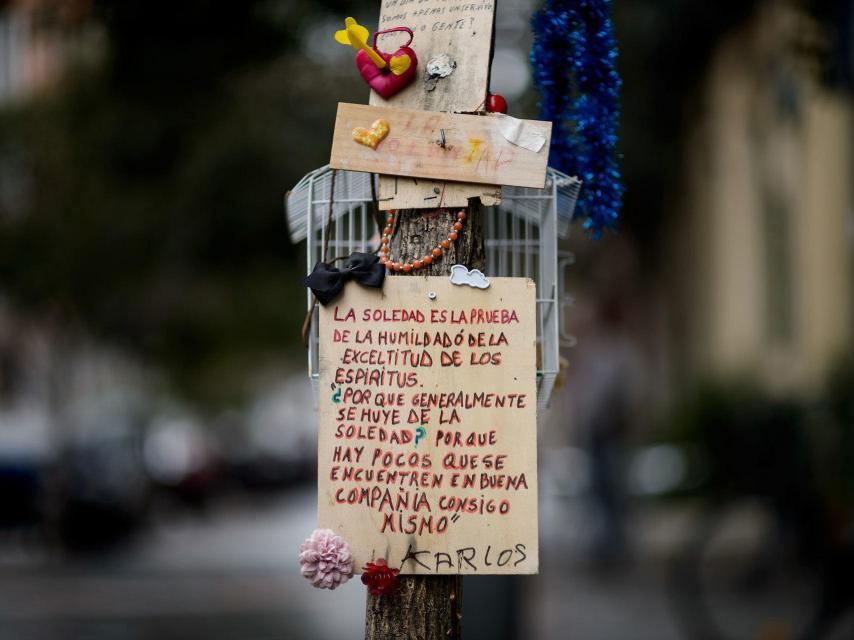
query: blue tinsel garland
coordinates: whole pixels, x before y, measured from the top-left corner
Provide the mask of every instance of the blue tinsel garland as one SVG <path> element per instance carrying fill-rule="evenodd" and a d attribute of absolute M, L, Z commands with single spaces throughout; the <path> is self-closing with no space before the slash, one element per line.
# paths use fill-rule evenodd
<path fill-rule="evenodd" d="M 534 40 L 531 55 L 535 81 L 542 94 L 541 117 L 554 123 L 550 155 L 550 165 L 568 174 L 577 176 L 584 181 L 578 204 L 580 214 L 585 218 L 584 226 L 595 237 L 599 237 L 603 229 L 615 229 L 623 195 L 623 188 L 616 150 L 621 80 L 616 69 L 617 49 L 611 13 L 611 0 L 545 0 L 544 7 L 533 17 Z"/>

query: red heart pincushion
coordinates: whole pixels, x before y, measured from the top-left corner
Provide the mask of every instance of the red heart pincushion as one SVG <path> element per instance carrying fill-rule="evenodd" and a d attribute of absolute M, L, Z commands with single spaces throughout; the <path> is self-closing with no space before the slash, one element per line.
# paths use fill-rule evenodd
<path fill-rule="evenodd" d="M 373 48 L 387 63 L 383 69 L 378 68 L 364 51 L 358 51 L 356 57 L 356 65 L 361 75 L 372 89 L 386 100 L 401 90 L 412 81 L 416 73 L 417 59 L 415 52 L 406 45 L 411 43 L 413 34 L 408 28 L 402 27 L 397 28 L 375 32 L 373 42 Z M 386 53 L 378 49 L 376 45 L 377 36 L 386 33 L 405 30 L 409 32 L 410 40 L 393 54 Z M 390 62 L 393 57 L 397 58 L 408 55 L 410 62 L 409 66 L 400 76 L 392 72 Z"/>

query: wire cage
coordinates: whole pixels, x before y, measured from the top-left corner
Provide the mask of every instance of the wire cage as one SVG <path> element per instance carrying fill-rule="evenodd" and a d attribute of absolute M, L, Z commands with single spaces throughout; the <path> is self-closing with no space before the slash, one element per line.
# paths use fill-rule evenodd
<path fill-rule="evenodd" d="M 538 408 L 542 409 L 548 406 L 560 366 L 560 347 L 573 345 L 574 340 L 564 327 L 565 309 L 573 301 L 565 292 L 565 270 L 573 261 L 572 254 L 558 250 L 558 239 L 568 237 L 581 181 L 549 167 L 544 188 L 502 187 L 501 204 L 486 209 L 485 232 L 486 276 L 528 277 L 536 282 L 538 366 L 537 375 Z M 325 165 L 306 175 L 286 196 L 285 209 L 292 243 L 307 240 L 307 272 L 321 259 L 325 245 L 327 259 L 348 255 L 354 251 L 373 252 L 379 249 L 380 238 L 372 213 L 377 191 L 377 176 L 373 174 L 331 169 Z M 309 376 L 315 386 L 319 378 L 317 312 L 315 308 L 309 337 L 308 360 Z M 307 305 L 311 310 L 312 301 L 311 292 L 307 290 Z M 330 221 L 330 238 L 326 237 L 327 221 Z"/>

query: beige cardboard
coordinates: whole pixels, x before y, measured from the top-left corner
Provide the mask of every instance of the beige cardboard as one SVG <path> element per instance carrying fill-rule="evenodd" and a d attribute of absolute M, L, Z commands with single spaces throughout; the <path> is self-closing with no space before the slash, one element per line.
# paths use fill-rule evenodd
<path fill-rule="evenodd" d="M 483 109 L 488 88 L 491 39 L 494 15 L 494 3 L 477 1 L 465 2 L 453 0 L 383 0 L 377 31 L 402 26 L 412 28 L 414 35 L 411 46 L 418 58 L 418 71 L 412 83 L 387 100 L 371 91 L 370 104 L 377 106 L 392 106 L 419 110 L 471 112 Z M 425 71 L 429 60 L 438 54 L 447 54 L 456 64 L 455 70 L 446 77 L 438 79 L 433 91 L 427 91 L 425 85 Z M 398 32 L 379 36 L 377 42 L 381 50 L 391 53 L 408 40 L 408 34 Z"/>
<path fill-rule="evenodd" d="M 318 479 L 319 526 L 335 530 L 350 544 L 358 573 L 366 562 L 382 557 L 406 574 L 529 574 L 538 572 L 538 555 L 535 350 L 535 284 L 528 278 L 493 278 L 487 290 L 451 284 L 447 277 L 388 277 L 381 291 L 349 283 L 339 298 L 320 310 L 320 351 Z M 468 401 L 471 406 L 422 409 L 423 399 L 432 397 Z M 366 473 L 408 471 L 404 477 L 366 480 Z M 478 445 L 466 446 L 471 433 L 486 439 Z M 449 433 L 448 440 L 435 441 L 440 432 Z M 464 511 L 457 511 L 454 501 L 463 501 Z M 344 476 L 360 469 L 363 477 Z M 494 511 L 480 513 L 482 505 Z"/>
<path fill-rule="evenodd" d="M 501 187 L 493 185 L 483 185 L 446 181 L 437 181 L 425 179 L 380 175 L 378 197 L 379 210 L 431 208 L 444 207 L 467 207 L 469 198 L 478 197 L 484 206 L 494 206 L 501 203 Z"/>

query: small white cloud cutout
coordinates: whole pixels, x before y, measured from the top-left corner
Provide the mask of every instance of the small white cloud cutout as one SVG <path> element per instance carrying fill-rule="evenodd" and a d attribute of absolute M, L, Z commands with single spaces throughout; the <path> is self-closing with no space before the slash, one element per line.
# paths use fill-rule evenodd
<path fill-rule="evenodd" d="M 475 269 L 469 270 L 463 265 L 453 265 L 451 268 L 450 283 L 457 285 L 467 285 L 475 288 L 484 289 L 489 287 L 490 283 L 486 276 L 479 270 Z"/>

